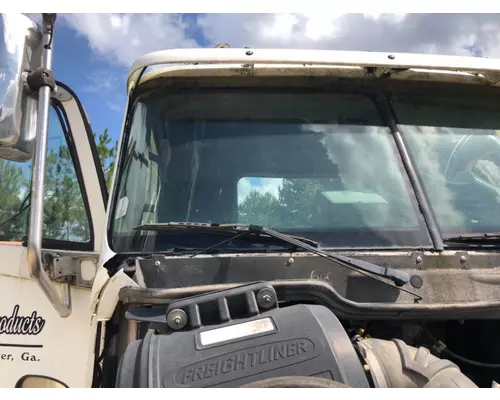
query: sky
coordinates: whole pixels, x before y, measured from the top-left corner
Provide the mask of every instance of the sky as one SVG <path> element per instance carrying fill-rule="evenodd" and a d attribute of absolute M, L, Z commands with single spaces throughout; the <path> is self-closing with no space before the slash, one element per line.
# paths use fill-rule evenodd
<path fill-rule="evenodd" d="M 500 58 L 500 14 L 346 14 L 318 11 L 307 14 L 59 14 L 56 26 L 53 66 L 56 78 L 68 85 L 77 93 L 88 114 L 92 128 L 98 134 L 107 129 L 114 140 L 118 139 L 124 114 L 127 71 L 135 59 L 148 52 L 172 48 L 212 47 L 220 43 L 229 43 L 231 47 L 272 48 L 295 48 L 399 52 L 432 53 L 455 55 L 469 55 Z M 253 189 L 275 193 L 280 181 L 257 181 L 240 182 L 242 196 Z"/>

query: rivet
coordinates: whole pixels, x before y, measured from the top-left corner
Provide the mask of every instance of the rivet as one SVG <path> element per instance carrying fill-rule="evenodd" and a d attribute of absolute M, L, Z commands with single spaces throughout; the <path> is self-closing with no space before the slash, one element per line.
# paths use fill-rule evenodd
<path fill-rule="evenodd" d="M 160 261 L 156 261 L 155 264 L 155 266 L 160 266 L 161 264 L 161 262 Z"/>
<path fill-rule="evenodd" d="M 465 263 L 467 260 L 466 256 L 461 256 L 460 258 L 460 262 L 463 263 Z"/>
<path fill-rule="evenodd" d="M 396 59 L 395 58 L 395 56 L 393 55 L 388 55 L 388 58 L 392 60 Z"/>
<path fill-rule="evenodd" d="M 291 256 L 287 261 L 287 266 L 291 266 L 294 262 L 294 260 Z"/>
<path fill-rule="evenodd" d="M 247 51 L 246 50 L 246 55 L 249 56 L 253 55 L 253 51 L 249 51 L 251 50 Z"/>
<path fill-rule="evenodd" d="M 416 259 L 416 263 L 419 264 L 423 261 L 422 257 L 421 256 L 417 256 Z"/>

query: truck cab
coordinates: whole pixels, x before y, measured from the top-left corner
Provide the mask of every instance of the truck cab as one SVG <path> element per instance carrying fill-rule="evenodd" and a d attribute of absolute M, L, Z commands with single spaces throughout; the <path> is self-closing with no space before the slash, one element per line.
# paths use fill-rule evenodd
<path fill-rule="evenodd" d="M 231 48 L 165 50 L 145 55 L 134 62 L 124 85 L 128 99 L 109 194 L 89 119 L 75 92 L 52 74 L 55 14 L 44 14 L 41 27 L 24 16 L 1 15 L 5 33 L 0 50 L 0 200 L 0 355 L 1 387 L 491 387 L 499 378 L 500 350 L 493 336 L 499 324 L 500 166 L 498 60 L 469 57 L 306 50 L 235 49 Z"/>

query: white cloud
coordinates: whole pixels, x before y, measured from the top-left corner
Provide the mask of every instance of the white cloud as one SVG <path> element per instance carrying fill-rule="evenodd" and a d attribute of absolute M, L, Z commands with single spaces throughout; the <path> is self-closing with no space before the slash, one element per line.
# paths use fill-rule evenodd
<path fill-rule="evenodd" d="M 233 47 L 290 48 L 308 48 L 346 50 L 435 53 L 464 55 L 469 53 L 468 47 L 474 46 L 487 56 L 500 57 L 500 17 L 496 14 L 338 14 L 316 12 L 309 14 L 236 14 L 210 14 L 200 17 L 198 23 L 202 26 L 206 36 L 212 43 L 227 42 Z"/>
<path fill-rule="evenodd" d="M 269 193 L 273 195 L 274 197 L 278 197 L 279 192 L 279 188 L 280 188 L 283 182 L 283 179 L 279 178 L 261 178 L 260 181 L 260 186 L 256 187 L 256 191 L 257 189 L 263 193 Z"/>
<path fill-rule="evenodd" d="M 237 186 L 238 200 L 238 204 L 241 204 L 245 199 L 252 191 L 252 184 L 248 178 L 244 178 L 240 179 Z"/>
<path fill-rule="evenodd" d="M 94 70 L 86 77 L 86 81 L 82 88 L 82 91 L 93 94 L 103 100 L 110 110 L 117 112 L 123 112 L 122 104 L 125 100 L 125 92 L 126 71 L 119 68 L 115 68 L 111 70 Z"/>
<path fill-rule="evenodd" d="M 123 81 L 119 75 L 115 73 L 115 71 L 98 70 L 92 72 L 87 78 L 87 82 L 83 89 L 84 91 L 93 93 L 100 92 L 108 92 L 116 90 L 119 85 L 123 84 Z"/>
<path fill-rule="evenodd" d="M 291 48 L 305 48 L 351 50 L 456 54 L 469 54 L 469 48 L 473 46 L 487 56 L 500 57 L 500 17 L 496 14 L 351 14 L 324 12 L 320 11 L 304 14 L 207 14 L 200 16 L 193 22 L 211 46 L 226 42 L 232 47 Z M 200 38 L 192 37 L 193 29 L 182 16 L 170 14 L 64 14 L 61 19 L 87 38 L 91 47 L 98 55 L 128 68 L 136 58 L 151 51 L 172 48 L 199 47 Z"/>
<path fill-rule="evenodd" d="M 91 47 L 98 55 L 128 68 L 135 59 L 146 53 L 169 48 L 198 47 L 196 41 L 188 37 L 187 33 L 189 26 L 181 16 L 172 14 L 62 14 L 64 21 L 87 38 Z"/>

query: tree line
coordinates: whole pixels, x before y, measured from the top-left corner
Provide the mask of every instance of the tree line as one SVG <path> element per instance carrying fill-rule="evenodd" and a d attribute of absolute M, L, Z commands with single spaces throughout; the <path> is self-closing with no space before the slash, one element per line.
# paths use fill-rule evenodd
<path fill-rule="evenodd" d="M 76 172 L 69 149 L 65 144 L 48 149 L 46 161 L 44 210 L 44 229 L 43 234 L 44 238 L 85 242 L 90 239 L 90 226 L 86 216 L 86 209 Z M 18 163 L 0 159 L 0 241 L 22 241 L 27 235 L 31 182 L 32 162 L 26 163 Z M 115 163 L 117 142 L 113 143 L 107 128 L 103 133 L 98 135 L 94 134 L 100 161 L 103 168 L 107 185 L 109 189 Z"/>
<path fill-rule="evenodd" d="M 65 144 L 48 149 L 46 163 L 45 195 L 44 204 L 44 230 L 43 234 L 44 238 L 85 242 L 90 239 L 90 227 L 81 190 L 69 149 Z M 276 197 L 269 193 L 265 193 L 255 190 L 251 192 L 239 206 L 239 222 L 271 226 L 316 226 L 321 225 L 322 214 L 318 210 L 317 194 L 333 184 L 330 180 L 312 180 L 308 179 L 290 180 L 284 179 Z M 28 229 L 31 176 L 31 163 L 22 164 L 0 159 L 0 241 L 22 241 L 27 235 Z M 104 171 L 107 186 L 109 190 L 114 169 L 118 142 L 113 142 L 107 129 L 101 135 L 94 134 L 99 158 Z"/>

